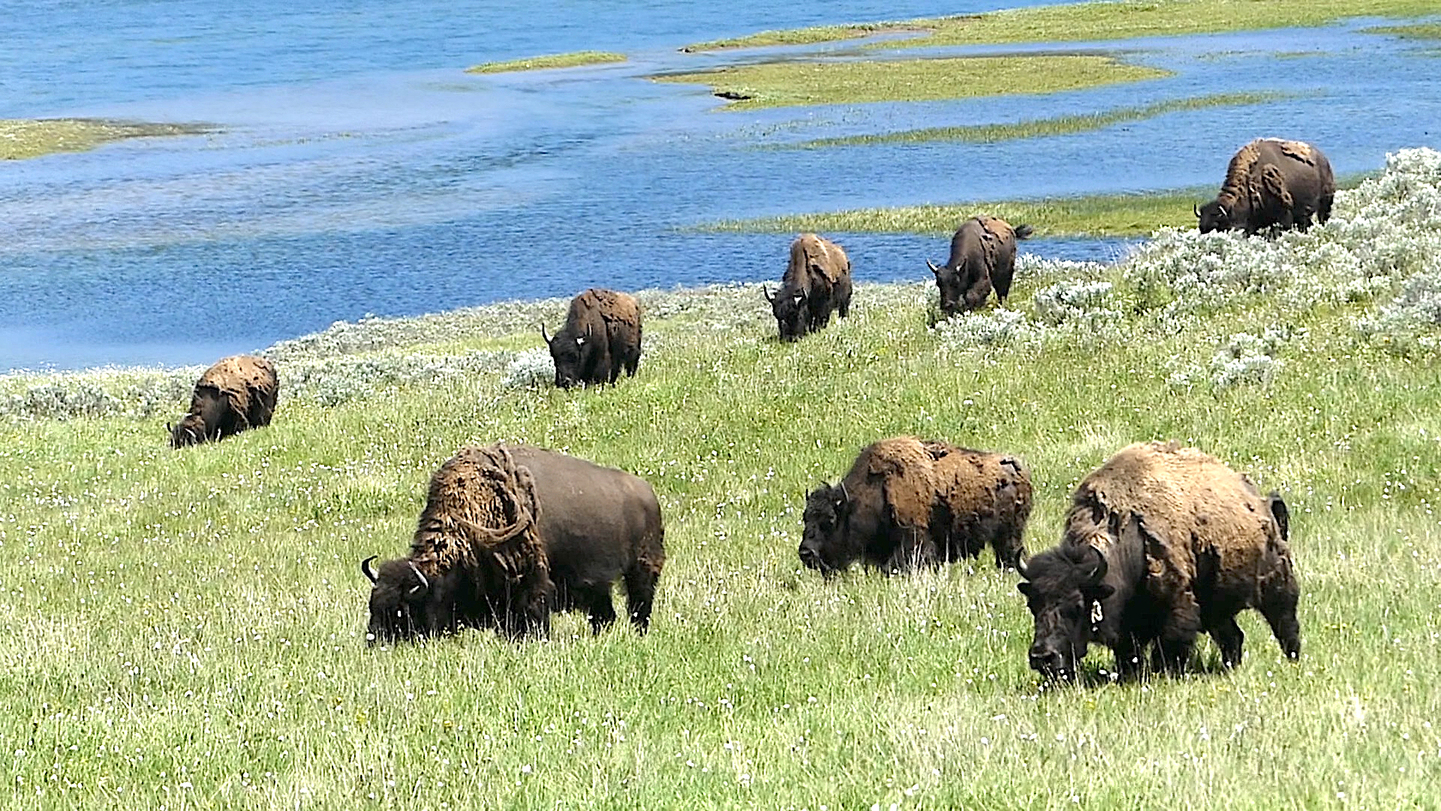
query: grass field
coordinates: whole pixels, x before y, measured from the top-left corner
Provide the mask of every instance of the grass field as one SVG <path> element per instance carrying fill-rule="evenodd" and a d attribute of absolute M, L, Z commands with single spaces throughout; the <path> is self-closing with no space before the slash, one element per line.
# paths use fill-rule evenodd
<path fill-rule="evenodd" d="M 1439 12 L 1433 0 L 1321 0 L 1301 4 L 1286 0 L 1123 0 L 1119 2 L 1094 2 L 1004 10 L 983 14 L 774 31 L 687 45 L 682 50 L 692 52 L 737 48 L 812 44 L 884 34 L 924 33 L 915 36 L 887 39 L 874 45 L 879 48 L 1042 42 L 1106 41 L 1144 37 L 1215 33 L 1276 28 L 1297 28 L 1327 25 L 1351 17 L 1418 17 Z"/>
<path fill-rule="evenodd" d="M 647 351 L 638 376 L 609 389 L 563 392 L 548 387 L 535 319 L 556 319 L 565 302 L 512 303 L 407 321 L 368 320 L 274 347 L 284 398 L 272 427 L 178 453 L 164 447 L 164 420 L 178 417 L 195 370 L 0 377 L 0 629 L 0 730 L 12 808 L 891 808 L 1419 808 L 1432 806 L 1441 765 L 1441 605 L 1441 360 L 1441 154 L 1404 153 L 1386 174 L 1340 196 L 1330 226 L 1274 240 L 1168 232 L 1116 267 L 1022 260 L 1011 310 L 991 310 L 929 327 L 934 289 L 925 283 L 859 286 L 852 317 L 796 344 L 780 345 L 756 285 L 644 294 Z M 1203 447 L 1287 498 L 1302 588 L 1303 659 L 1286 663 L 1257 615 L 1242 615 L 1247 661 L 1231 673 L 1216 672 L 1208 643 L 1192 677 L 1110 684 L 1108 656 L 1092 652 L 1087 686 L 1047 689 L 1026 668 L 1031 619 L 1010 575 L 983 562 L 895 580 L 858 570 L 829 583 L 797 565 L 801 498 L 819 480 L 837 478 L 866 441 L 903 432 L 1020 454 L 1035 472 L 1036 509 L 1026 535 L 1032 551 L 1054 544 L 1068 495 L 1080 477 L 1129 441 L 1172 437 Z M 551 641 L 515 646 L 483 632 L 398 648 L 365 648 L 363 556 L 404 552 L 431 472 L 462 443 L 531 440 L 631 470 L 655 484 L 665 510 L 669 555 L 648 637 L 621 626 L 592 638 L 581 615 L 558 618 Z"/>
<path fill-rule="evenodd" d="M 657 81 L 709 84 L 716 95 L 732 100 L 724 109 L 735 110 L 818 104 L 848 104 L 887 101 L 928 101 L 1013 94 L 1041 94 L 1170 76 L 1165 70 L 1125 64 L 1109 56 L 1061 55 L 971 57 L 886 61 L 781 62 L 736 66 L 707 71 L 654 77 Z"/>
<path fill-rule="evenodd" d="M 568 53 L 505 61 L 486 62 L 469 68 L 465 72 L 482 74 L 547 69 L 563 68 L 623 62 L 627 60 L 626 54 L 588 50 Z"/>

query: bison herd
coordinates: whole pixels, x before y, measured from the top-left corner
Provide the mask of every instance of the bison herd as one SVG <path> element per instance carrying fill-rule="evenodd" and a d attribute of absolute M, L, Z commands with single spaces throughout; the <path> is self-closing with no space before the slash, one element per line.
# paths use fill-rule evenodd
<path fill-rule="evenodd" d="M 824 483 L 805 495 L 799 561 L 829 579 L 857 562 L 891 575 L 976 557 L 989 545 L 998 567 L 1015 571 L 1035 624 L 1028 664 L 1047 679 L 1075 680 L 1091 642 L 1112 649 L 1120 676 L 1186 670 L 1200 631 L 1211 635 L 1227 668 L 1241 663 L 1243 635 L 1234 618 L 1244 608 L 1262 613 L 1287 657 L 1299 658 L 1298 588 L 1289 547 L 1289 512 L 1280 495 L 1262 496 L 1247 478 L 1199 450 L 1161 441 L 1130 445 L 1082 480 L 1071 499 L 1058 547 L 1028 557 L 1021 540 L 1034 503 L 1030 470 L 1014 455 L 965 449 L 942 441 L 897 436 L 866 445 L 836 485 Z M 463 448 L 434 473 L 408 555 L 373 566 L 374 555 L 359 566 L 372 584 L 368 638 L 373 645 L 455 633 L 464 628 L 491 628 L 510 638 L 545 637 L 554 611 L 585 610 L 596 634 L 616 620 L 612 588 L 623 581 L 628 618 L 644 634 L 666 556 L 661 508 L 652 486 L 634 475 L 539 447 L 498 444 Z M 1329 218 L 1335 187 L 1329 163 L 1319 150 L 1302 142 L 1260 139 L 1238 150 L 1216 199 L 1194 209 L 1201 231 L 1306 227 Z M 642 336 L 640 304 L 629 294 L 590 288 L 571 300 L 565 323 L 553 336 L 539 325 L 554 362 L 557 388 L 611 383 L 638 370 Z M 216 362 L 196 383 L 189 413 L 168 432 L 177 449 L 270 424 L 279 389 L 275 368 L 262 357 L 236 356 Z M 848 315 L 852 296 L 851 263 L 842 247 L 809 232 L 796 238 L 778 290 L 763 289 L 783 341 L 794 341 Z M 1003 303 L 1011 290 L 1017 242 L 1030 236 L 1033 228 L 979 215 L 956 229 L 945 265 L 927 262 L 936 279 L 940 309 L 946 316 L 983 307 L 992 290 Z"/>

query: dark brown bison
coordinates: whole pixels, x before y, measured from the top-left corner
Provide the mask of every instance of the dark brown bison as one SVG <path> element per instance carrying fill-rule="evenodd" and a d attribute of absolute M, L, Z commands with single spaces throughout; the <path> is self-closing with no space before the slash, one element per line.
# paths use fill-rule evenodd
<path fill-rule="evenodd" d="M 1335 193 L 1335 184 L 1330 163 L 1319 149 L 1303 142 L 1272 139 L 1258 139 L 1243 146 L 1230 161 L 1225 179 L 1217 198 L 1194 209 L 1201 233 L 1242 228 L 1248 236 L 1269 227 L 1309 229 L 1314 215 L 1316 222 L 1323 224 L 1329 219 Z"/>
<path fill-rule="evenodd" d="M 584 291 L 571 300 L 565 325 L 551 338 L 542 323 L 541 332 L 548 345 L 555 367 L 556 387 L 567 388 L 577 385 L 615 383 L 623 369 L 629 377 L 636 373 L 641 353 L 642 328 L 639 302 L 629 294 L 595 288 Z"/>
<path fill-rule="evenodd" d="M 362 572 L 372 581 L 369 634 L 372 644 L 454 632 L 463 627 L 494 628 L 512 638 L 548 634 L 550 611 L 585 609 L 596 633 L 616 620 L 611 586 L 624 579 L 630 620 L 642 634 L 648 627 L 656 587 L 665 559 L 662 517 L 654 491 L 646 482 L 628 473 L 536 447 L 498 445 L 485 448 L 464 448 L 432 477 L 428 499 L 407 558 L 382 563 L 378 573 L 371 568 L 372 556 L 361 563 Z"/>
<path fill-rule="evenodd" d="M 167 425 L 171 446 L 177 448 L 209 441 L 216 441 L 254 427 L 263 427 L 270 423 L 276 406 L 279 384 L 274 366 L 267 359 L 251 356 L 232 356 L 220 360 L 206 371 L 195 385 L 189 412 L 176 426 Z"/>
<path fill-rule="evenodd" d="M 1233 616 L 1248 606 L 1260 609 L 1289 659 L 1299 657 L 1300 643 L 1296 612 L 1299 592 L 1288 544 L 1288 510 L 1279 495 L 1261 496 L 1251 482 L 1203 452 L 1173 443 L 1149 442 L 1126 447 L 1082 481 L 1074 495 L 1060 545 L 1022 563 L 1020 590 L 1026 597 L 1036 625 L 1029 657 L 1031 667 L 1050 678 L 1072 679 L 1092 640 L 1113 649 L 1119 674 L 1136 675 L 1148 644 L 1152 669 L 1184 670 L 1190 658 L 1198 631 L 1206 630 L 1218 644 L 1225 667 L 1241 661 L 1243 635 Z"/>
<path fill-rule="evenodd" d="M 791 245 L 789 262 L 777 292 L 773 294 L 763 284 L 763 294 L 770 303 L 778 325 L 780 340 L 793 341 L 828 325 L 833 311 L 843 318 L 847 317 L 853 290 L 850 261 L 841 247 L 815 234 L 805 233 L 796 238 Z"/>
<path fill-rule="evenodd" d="M 940 310 L 946 316 L 978 309 L 984 305 L 992 290 L 996 291 L 998 302 L 1003 304 L 1009 294 L 1013 278 L 1017 241 L 1028 238 L 1033 232 L 1030 225 L 1012 226 L 1003 219 L 987 216 L 978 216 L 963 222 L 952 238 L 950 255 L 945 265 L 939 267 L 927 259 L 927 263 L 934 275 L 939 291 Z"/>
<path fill-rule="evenodd" d="M 890 573 L 978 555 L 990 543 L 998 566 L 1016 566 L 1022 553 L 1023 531 L 1032 507 L 1032 487 L 1027 469 L 1015 457 L 960 448 L 942 442 L 900 437 L 877 441 L 862 450 L 846 477 L 834 487 L 825 483 L 807 495 L 800 562 L 829 576 L 857 560 Z"/>

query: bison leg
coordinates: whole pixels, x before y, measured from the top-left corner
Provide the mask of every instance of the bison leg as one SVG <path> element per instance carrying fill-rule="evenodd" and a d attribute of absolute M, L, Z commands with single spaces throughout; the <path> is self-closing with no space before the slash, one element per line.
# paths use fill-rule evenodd
<path fill-rule="evenodd" d="M 1193 593 L 1187 590 L 1177 594 L 1172 607 L 1153 648 L 1153 665 L 1158 669 L 1164 669 L 1173 673 L 1183 673 L 1188 664 L 1195 644 L 1195 638 L 1202 626 L 1199 614 L 1199 607 Z"/>
<path fill-rule="evenodd" d="M 1140 675 L 1142 667 L 1142 660 L 1140 656 L 1138 644 L 1133 636 L 1123 633 L 1121 638 L 1113 648 L 1116 670 L 1123 680 L 1132 680 Z"/>
<path fill-rule="evenodd" d="M 1220 649 L 1223 666 L 1227 668 L 1235 667 L 1241 664 L 1244 639 L 1244 633 L 1235 620 L 1234 615 L 1223 612 L 1215 615 L 1208 615 L 1204 620 L 1205 628 Z"/>
<path fill-rule="evenodd" d="M 614 623 L 617 617 L 613 604 L 610 586 L 608 583 L 603 586 L 586 591 L 581 595 L 588 609 L 590 623 L 593 634 L 598 634 Z"/>
<path fill-rule="evenodd" d="M 1003 528 L 991 539 L 997 567 L 1001 569 L 1018 569 L 1020 560 L 1025 554 L 1023 543 L 1022 531 L 1017 527 Z"/>
<path fill-rule="evenodd" d="M 1323 225 L 1329 220 L 1333 205 L 1334 195 L 1324 195 L 1319 199 L 1316 217 L 1317 223 Z"/>
<path fill-rule="evenodd" d="M 640 561 L 624 574 L 627 593 L 627 606 L 630 619 L 638 631 L 643 634 L 647 631 L 652 611 L 654 596 L 660 574 L 659 568 Z"/>

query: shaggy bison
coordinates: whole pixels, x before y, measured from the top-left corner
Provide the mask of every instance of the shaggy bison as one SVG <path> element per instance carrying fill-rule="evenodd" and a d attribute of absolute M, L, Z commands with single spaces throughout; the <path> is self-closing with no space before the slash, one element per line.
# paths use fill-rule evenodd
<path fill-rule="evenodd" d="M 1113 649 L 1119 674 L 1135 676 L 1149 644 L 1153 669 L 1183 670 L 1188 663 L 1198 631 L 1206 630 L 1218 644 L 1224 665 L 1233 667 L 1241 661 L 1243 634 L 1233 617 L 1247 606 L 1260 609 L 1289 659 L 1299 657 L 1300 643 L 1296 612 L 1299 592 L 1288 544 L 1288 510 L 1279 496 L 1262 497 L 1250 481 L 1203 452 L 1173 443 L 1150 442 L 1126 447 L 1082 481 L 1074 495 L 1061 544 L 1023 563 L 1019 572 L 1026 581 L 1018 584 L 1035 618 L 1035 636 L 1029 653 L 1030 667 L 1051 678 L 1072 679 L 1092 640 Z"/>
<path fill-rule="evenodd" d="M 1314 214 L 1316 222 L 1323 224 L 1329 219 L 1335 193 L 1335 184 L 1330 163 L 1319 149 L 1303 142 L 1272 139 L 1258 139 L 1243 146 L 1230 161 L 1222 187 L 1216 199 L 1194 209 L 1201 234 L 1218 230 L 1243 229 L 1248 236 L 1269 227 L 1309 229 Z"/>
<path fill-rule="evenodd" d="M 771 305 L 782 341 L 793 341 L 828 326 L 833 309 L 843 318 L 847 317 L 852 294 L 851 268 L 850 261 L 841 247 L 815 234 L 805 233 L 796 238 L 791 245 L 789 262 L 777 292 L 773 294 L 764 285 L 762 293 Z"/>
<path fill-rule="evenodd" d="M 595 288 L 584 291 L 572 299 L 565 324 L 552 338 L 541 323 L 541 331 L 555 364 L 555 383 L 557 387 L 568 388 L 578 385 L 614 383 L 623 369 L 629 377 L 636 373 L 641 353 L 642 330 L 639 302 L 629 294 Z"/>
<path fill-rule="evenodd" d="M 946 316 L 978 309 L 984 305 L 993 288 L 1003 305 L 1011 289 L 1018 240 L 1026 239 L 1033 233 L 1030 225 L 1012 226 L 1003 219 L 986 216 L 978 216 L 963 222 L 952 238 L 950 255 L 945 265 L 939 267 L 927 259 L 927 263 L 934 275 L 939 291 L 940 310 Z"/>
<path fill-rule="evenodd" d="M 196 383 L 188 413 L 176 426 L 167 425 L 171 446 L 177 448 L 209 441 L 216 441 L 254 427 L 263 427 L 270 423 L 276 406 L 279 384 L 274 366 L 267 359 L 251 356 L 232 356 L 220 360 L 207 370 Z"/>
<path fill-rule="evenodd" d="M 1028 471 L 1016 457 L 959 448 L 942 442 L 903 437 L 877 441 L 862 450 L 846 477 L 834 487 L 825 483 L 807 495 L 800 562 L 828 576 L 858 560 L 889 573 L 977 555 L 990 543 L 998 566 L 1016 566 L 1023 552 L 1022 534 L 1032 506 L 1032 488 Z"/>
<path fill-rule="evenodd" d="M 372 644 L 454 632 L 463 627 L 494 628 L 512 638 L 548 634 L 551 611 L 585 608 L 595 633 L 616 620 L 611 586 L 624 579 L 630 620 L 642 634 L 648 627 L 656 585 L 665 560 L 662 519 L 655 493 L 646 482 L 627 473 L 555 452 L 529 446 L 465 447 L 431 477 L 429 496 L 407 558 L 384 562 L 376 573 L 367 557 L 360 568 L 372 582 L 369 633 Z"/>

